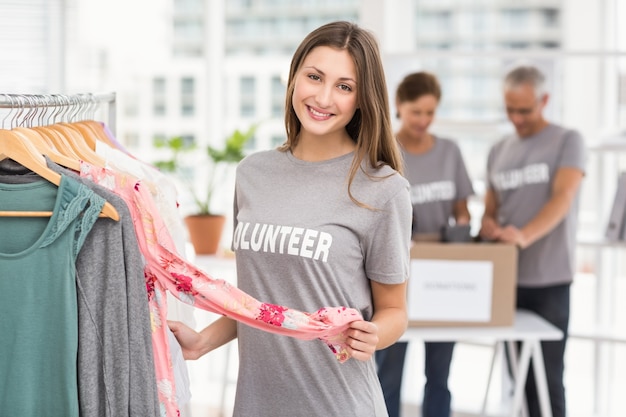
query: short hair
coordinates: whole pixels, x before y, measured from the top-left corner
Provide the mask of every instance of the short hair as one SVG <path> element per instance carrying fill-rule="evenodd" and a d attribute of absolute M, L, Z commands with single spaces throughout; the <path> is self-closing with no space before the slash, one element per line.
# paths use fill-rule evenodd
<path fill-rule="evenodd" d="M 397 103 L 401 103 L 409 101 L 413 101 L 425 95 L 432 95 L 439 101 L 441 98 L 441 89 L 440 84 L 436 76 L 428 72 L 422 71 L 420 72 L 412 73 L 404 77 L 398 86 L 396 92 L 396 99 Z"/>
<path fill-rule="evenodd" d="M 530 65 L 521 65 L 509 71 L 505 77 L 503 86 L 505 91 L 522 85 L 530 85 L 533 87 L 538 98 L 547 94 L 545 79 L 544 75 L 537 67 Z"/>

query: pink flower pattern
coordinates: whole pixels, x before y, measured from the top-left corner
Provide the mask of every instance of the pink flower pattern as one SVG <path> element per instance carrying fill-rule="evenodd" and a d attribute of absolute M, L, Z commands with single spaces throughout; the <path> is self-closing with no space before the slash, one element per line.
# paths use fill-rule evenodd
<path fill-rule="evenodd" d="M 260 320 L 266 323 L 276 326 L 281 326 L 285 319 L 284 312 L 288 309 L 285 307 L 267 303 L 263 303 L 260 308 L 260 311 L 257 317 Z"/>
<path fill-rule="evenodd" d="M 175 280 L 176 288 L 178 292 L 183 292 L 189 295 L 194 296 L 199 293 L 193 289 L 193 285 L 192 278 L 181 274 L 171 273 L 172 277 L 176 279 Z"/>

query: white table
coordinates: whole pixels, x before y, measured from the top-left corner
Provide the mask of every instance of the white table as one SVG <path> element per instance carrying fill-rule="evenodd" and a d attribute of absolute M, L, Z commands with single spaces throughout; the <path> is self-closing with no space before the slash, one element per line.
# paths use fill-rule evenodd
<path fill-rule="evenodd" d="M 518 417 L 524 408 L 524 388 L 531 358 L 533 359 L 533 367 L 542 417 L 552 417 L 543 357 L 541 346 L 541 341 L 553 341 L 562 339 L 563 332 L 533 312 L 519 309 L 515 314 L 514 325 L 505 327 L 409 327 L 402 337 L 402 341 L 442 342 L 451 341 L 485 340 L 495 343 L 496 348 L 493 355 L 481 415 L 485 415 L 488 394 L 496 358 L 501 356 L 506 348 L 512 358 L 516 358 L 513 369 L 513 375 L 515 382 L 511 411 L 509 415 L 513 417 Z M 519 357 L 516 353 L 515 342 L 521 342 L 521 349 Z"/>

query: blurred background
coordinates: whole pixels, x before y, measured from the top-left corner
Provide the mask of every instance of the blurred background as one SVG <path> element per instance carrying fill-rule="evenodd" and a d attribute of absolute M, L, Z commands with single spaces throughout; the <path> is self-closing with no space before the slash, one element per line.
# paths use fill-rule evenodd
<path fill-rule="evenodd" d="M 309 31 L 332 20 L 351 20 L 373 31 L 381 44 L 391 102 L 398 82 L 407 73 L 423 69 L 435 73 L 442 82 L 443 95 L 433 132 L 458 140 L 478 194 L 471 202 L 475 233 L 482 211 L 486 155 L 492 143 L 511 130 L 504 111 L 501 94 L 501 77 L 512 64 L 522 61 L 538 64 L 546 73 L 551 94 L 547 115 L 550 120 L 581 131 L 590 150 L 588 169 L 581 196 L 577 277 L 573 287 L 571 337 L 567 355 L 566 385 L 571 416 L 616 417 L 626 415 L 626 302 L 622 242 L 609 242 L 603 239 L 619 173 L 625 165 L 626 145 L 626 1 L 622 0 L 108 0 L 0 0 L 0 93 L 29 94 L 114 93 L 115 101 L 99 110 L 97 118 L 112 127 L 118 140 L 132 153 L 149 162 L 164 158 L 167 150 L 155 145 L 176 136 L 191 146 L 220 145 L 232 130 L 258 124 L 253 139 L 246 144 L 246 153 L 272 148 L 284 142 L 283 107 L 289 61 L 298 44 Z M 451 379 L 455 409 L 479 409 L 481 400 L 472 386 L 483 375 L 473 367 L 484 349 L 469 345 L 455 354 Z M 230 390 L 222 399 L 222 374 L 214 375 L 210 358 L 194 367 L 194 405 L 204 404 L 195 415 L 207 415 L 209 408 L 231 402 L 232 378 L 225 378 Z M 414 346 L 406 365 L 413 369 L 403 387 L 407 405 L 420 403 L 422 384 L 421 346 Z M 214 209 L 228 214 L 232 204 L 232 191 L 225 190 Z M 187 174 L 201 185 L 205 178 L 192 166 Z M 236 357 L 230 355 L 225 371 L 235 376 Z M 181 193 L 181 216 L 192 208 Z M 8 128 L 8 110 L 0 108 L 3 128 Z M 228 248 L 230 237 L 226 232 L 222 244 Z M 216 377 L 217 388 L 204 384 Z"/>

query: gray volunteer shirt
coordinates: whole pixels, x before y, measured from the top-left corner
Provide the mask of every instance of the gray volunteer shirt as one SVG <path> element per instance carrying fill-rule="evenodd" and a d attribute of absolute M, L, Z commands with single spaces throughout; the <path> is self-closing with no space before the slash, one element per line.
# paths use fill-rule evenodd
<path fill-rule="evenodd" d="M 455 201 L 466 199 L 474 193 L 468 173 L 458 145 L 452 140 L 434 137 L 434 145 L 428 152 L 418 155 L 402 150 L 404 161 L 404 174 L 411 186 L 411 202 L 413 206 L 413 233 L 439 233 L 442 226 L 447 225 L 452 217 Z"/>
<path fill-rule="evenodd" d="M 550 123 L 538 133 L 530 137 L 521 139 L 515 134 L 508 136 L 493 146 L 490 152 L 487 165 L 489 185 L 495 192 L 498 203 L 498 220 L 501 225 L 512 225 L 521 228 L 537 215 L 550 198 L 555 175 L 558 169 L 566 167 L 585 171 L 585 148 L 583 139 L 579 133 Z M 518 287 L 539 287 L 570 283 L 573 279 L 574 271 L 574 254 L 578 207 L 577 195 L 566 217 L 549 233 L 519 253 L 518 265 Z"/>
<path fill-rule="evenodd" d="M 348 198 L 347 178 L 353 154 L 321 162 L 306 162 L 295 158 L 291 153 L 273 150 L 249 155 L 237 167 L 233 245 L 236 255 L 239 288 L 251 295 L 267 302 L 313 312 L 324 306 L 344 306 L 358 309 L 367 321 L 373 314 L 370 280 L 388 284 L 403 283 L 408 277 L 411 210 L 407 180 L 386 166 L 374 175 L 388 178 L 372 180 L 359 171 L 352 185 L 353 197 L 377 209 L 360 208 Z M 238 323 L 238 337 L 240 361 L 234 417 L 264 416 L 281 417 L 305 416 L 384 417 L 387 413 L 373 359 L 365 362 L 351 359 L 341 364 L 324 343 L 318 340 L 305 341 L 261 331 Z"/>

